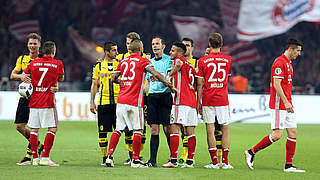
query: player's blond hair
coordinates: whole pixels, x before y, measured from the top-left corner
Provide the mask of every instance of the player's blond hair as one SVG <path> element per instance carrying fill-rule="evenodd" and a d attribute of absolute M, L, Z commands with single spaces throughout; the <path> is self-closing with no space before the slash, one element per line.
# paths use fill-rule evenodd
<path fill-rule="evenodd" d="M 131 32 L 127 34 L 126 37 L 130 39 L 140 39 L 140 35 L 137 33 L 135 32 Z"/>
<path fill-rule="evenodd" d="M 39 34 L 35 33 L 31 33 L 27 36 L 28 40 L 31 39 L 35 39 L 39 41 L 40 43 L 41 41 L 41 36 Z"/>

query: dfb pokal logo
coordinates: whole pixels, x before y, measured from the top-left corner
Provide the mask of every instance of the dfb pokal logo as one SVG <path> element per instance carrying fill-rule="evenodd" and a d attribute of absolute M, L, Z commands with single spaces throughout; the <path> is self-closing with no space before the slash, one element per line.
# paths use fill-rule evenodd
<path fill-rule="evenodd" d="M 311 11 L 313 8 L 316 0 L 277 0 L 273 9 L 272 16 L 272 20 L 274 25 L 279 26 L 286 26 L 290 24 L 296 20 L 302 15 Z"/>

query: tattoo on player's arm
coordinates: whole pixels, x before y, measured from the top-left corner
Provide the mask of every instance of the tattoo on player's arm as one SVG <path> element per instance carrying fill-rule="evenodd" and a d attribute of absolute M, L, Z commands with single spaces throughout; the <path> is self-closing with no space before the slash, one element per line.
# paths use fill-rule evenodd
<path fill-rule="evenodd" d="M 120 72 L 116 72 L 112 74 L 111 78 L 112 82 L 117 83 L 115 84 L 120 84 L 121 82 L 121 80 L 117 78 L 120 76 Z"/>
<path fill-rule="evenodd" d="M 159 72 L 155 70 L 154 66 L 150 65 L 147 65 L 149 66 L 145 66 L 147 67 L 145 68 L 147 72 L 151 73 L 152 75 L 160 81 L 164 83 L 165 86 L 169 86 L 170 83 L 166 80 L 164 76 L 159 73 Z"/>

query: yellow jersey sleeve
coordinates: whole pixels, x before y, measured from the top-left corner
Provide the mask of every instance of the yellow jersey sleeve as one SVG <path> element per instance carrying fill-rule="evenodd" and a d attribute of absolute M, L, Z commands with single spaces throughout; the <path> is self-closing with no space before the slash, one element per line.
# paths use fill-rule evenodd
<path fill-rule="evenodd" d="M 22 69 L 22 60 L 23 56 L 19 56 L 17 60 L 16 65 L 14 69 L 16 71 L 20 72 Z"/>
<path fill-rule="evenodd" d="M 94 68 L 93 71 L 92 79 L 99 79 L 100 75 L 100 70 L 99 66 L 102 64 L 98 63 L 97 63 Z"/>

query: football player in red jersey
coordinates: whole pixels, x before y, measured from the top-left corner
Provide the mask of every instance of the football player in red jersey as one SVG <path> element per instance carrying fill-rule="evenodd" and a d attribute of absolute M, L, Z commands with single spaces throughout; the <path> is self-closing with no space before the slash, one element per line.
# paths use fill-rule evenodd
<path fill-rule="evenodd" d="M 292 165 L 292 160 L 295 153 L 297 130 L 297 125 L 294 112 L 294 108 L 292 104 L 292 86 L 293 70 L 291 62 L 297 58 L 297 56 L 301 55 L 302 43 L 298 40 L 291 38 L 289 38 L 286 43 L 286 48 L 285 52 L 274 61 L 272 65 L 271 72 L 270 94 L 270 98 L 269 107 L 271 111 L 271 125 L 272 133 L 264 138 L 257 144 L 252 148 L 246 151 L 245 150 L 245 155 L 247 166 L 252 170 L 255 168 L 253 167 L 255 154 L 259 151 L 269 146 L 274 142 L 280 139 L 283 135 L 283 131 L 285 128 L 287 132 L 286 153 L 286 162 L 284 170 L 286 172 L 305 172 L 305 170 L 299 169 Z"/>
<path fill-rule="evenodd" d="M 33 158 L 32 165 L 60 166 L 49 159 L 49 154 L 51 149 L 53 145 L 53 143 L 57 129 L 58 121 L 57 117 L 57 113 L 55 105 L 55 94 L 51 92 L 51 87 L 57 86 L 58 81 L 64 81 L 64 76 L 63 65 L 61 61 L 53 59 L 56 53 L 56 48 L 55 43 L 51 41 L 46 41 L 43 46 L 43 52 L 44 56 L 39 59 L 33 60 L 29 65 L 24 71 L 25 74 L 31 74 L 32 84 L 34 89 L 30 99 L 30 115 L 28 125 L 31 129 L 30 136 L 30 141 Z M 43 154 L 41 159 L 39 159 L 37 151 L 38 143 L 38 132 L 39 128 L 49 128 L 45 138 Z"/>
<path fill-rule="evenodd" d="M 116 129 L 111 136 L 106 163 L 106 167 L 113 167 L 114 165 L 112 156 L 118 143 L 120 137 L 123 131 L 126 127 L 130 130 L 134 130 L 133 145 L 132 143 L 133 151 L 133 160 L 131 163 L 131 167 L 137 168 L 141 168 L 148 167 L 141 163 L 138 158 L 140 153 L 141 143 L 141 137 L 143 133 L 144 125 L 143 107 L 144 89 L 144 81 L 146 73 L 149 72 L 166 86 L 170 87 L 171 90 L 175 91 L 175 88 L 158 72 L 154 68 L 150 61 L 146 58 L 141 57 L 140 55 L 143 51 L 143 45 L 140 39 L 133 39 L 130 44 L 130 48 L 131 52 L 130 56 L 121 60 L 115 72 L 112 76 L 112 81 L 117 83 L 121 83 L 120 90 L 117 103 L 116 113 L 117 117 L 116 122 Z M 117 78 L 121 75 L 121 81 Z"/>
<path fill-rule="evenodd" d="M 185 129 L 185 133 L 188 139 L 188 155 L 186 163 L 181 168 L 194 168 L 193 160 L 196 144 L 196 137 L 194 133 L 194 129 L 197 124 L 196 98 L 195 91 L 195 76 L 196 72 L 192 64 L 189 63 L 183 55 L 184 55 L 186 51 L 186 47 L 182 42 L 178 42 L 173 44 L 170 53 L 171 59 L 174 59 L 174 67 L 169 73 L 167 78 L 170 79 L 174 78 L 175 87 L 177 88 L 177 92 L 174 97 L 174 100 L 171 112 L 170 129 L 171 132 L 170 137 L 170 144 L 171 158 L 169 162 L 163 165 L 163 167 L 168 168 L 173 168 L 178 167 L 177 159 L 177 155 L 179 144 L 179 131 L 183 126 Z"/>
<path fill-rule="evenodd" d="M 199 114 L 203 115 L 204 122 L 206 123 L 208 148 L 211 158 L 212 162 L 213 163 L 205 166 L 207 168 L 215 168 L 232 169 L 233 167 L 229 164 L 228 159 L 230 140 L 230 134 L 229 129 L 230 117 L 228 95 L 227 80 L 229 75 L 231 75 L 232 63 L 232 57 L 226 55 L 221 52 L 221 48 L 223 44 L 222 36 L 218 33 L 214 33 L 209 36 L 209 41 L 210 53 L 204 57 L 199 60 L 197 78 L 198 76 L 197 85 L 197 107 Z M 215 127 L 214 123 L 217 117 L 217 122 L 221 125 L 222 137 L 222 165 L 219 164 L 217 158 L 217 147 L 216 140 L 214 135 Z"/>

